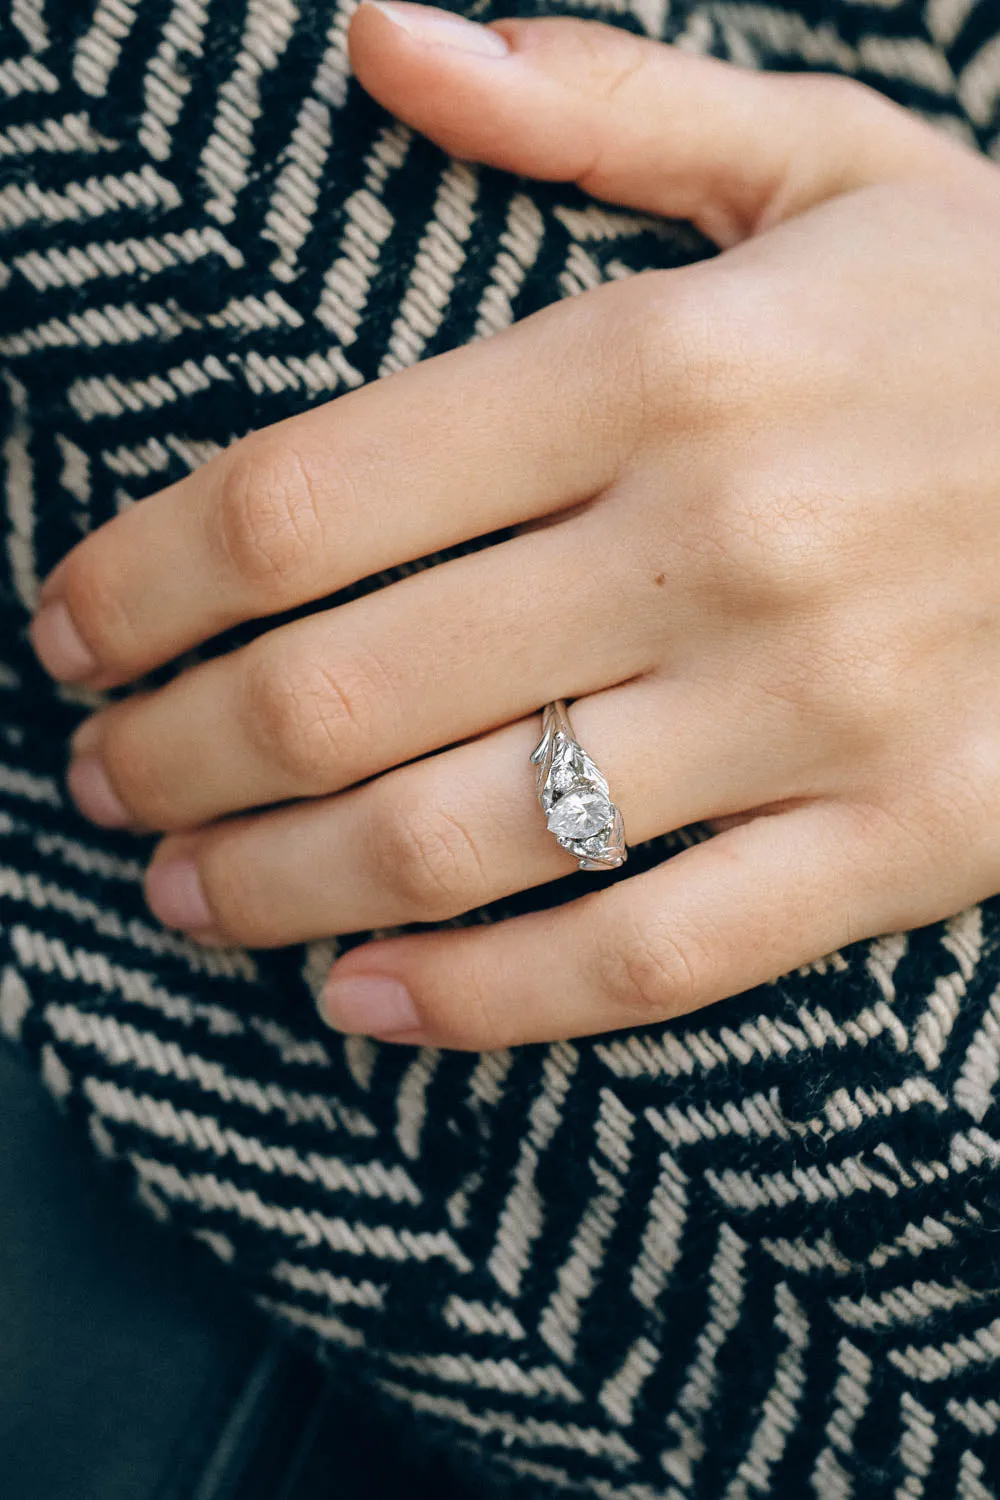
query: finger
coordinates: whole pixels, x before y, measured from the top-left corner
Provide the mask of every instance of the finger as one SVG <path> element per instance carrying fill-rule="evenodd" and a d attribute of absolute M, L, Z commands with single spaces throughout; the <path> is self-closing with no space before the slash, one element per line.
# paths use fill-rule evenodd
<path fill-rule="evenodd" d="M 885 850 L 863 829 L 860 816 L 843 807 L 814 803 L 789 812 L 761 817 L 681 853 L 655 869 L 563 906 L 488 926 L 402 937 L 353 949 L 335 965 L 324 995 L 323 1013 L 337 1029 L 406 1042 L 482 1050 L 632 1027 L 671 1018 L 764 983 L 854 940 L 903 925 L 898 887 L 894 898 L 884 877 Z"/>
<path fill-rule="evenodd" d="M 463 347 L 241 440 L 181 482 L 129 509 L 87 538 L 60 564 L 45 586 L 32 637 L 41 661 L 56 677 L 104 687 L 131 679 L 241 620 L 265 616 L 329 594 L 384 569 L 588 499 L 611 482 L 628 446 L 628 424 L 621 419 L 627 381 L 615 366 L 620 288 L 612 286 L 587 299 L 548 308 L 488 342 Z"/>
<path fill-rule="evenodd" d="M 619 590 L 580 560 L 593 527 L 581 516 L 564 525 L 523 536 L 422 572 L 352 603 L 278 628 L 238 652 L 200 664 L 156 693 L 129 698 L 88 723 L 76 737 L 69 784 L 82 811 L 99 823 L 174 829 L 196 826 L 235 810 L 337 791 L 409 760 L 528 714 L 556 696 L 588 694 L 650 667 L 651 649 L 640 610 L 621 621 Z"/>
<path fill-rule="evenodd" d="M 256 947 L 413 922 L 439 921 L 573 871 L 578 863 L 552 837 L 537 801 L 535 771 L 528 758 L 539 737 L 539 715 L 332 797 L 165 840 L 150 870 L 146 889 L 155 913 L 167 924 Z M 633 844 L 719 811 L 758 806 L 795 782 L 781 756 L 760 757 L 756 737 L 765 727 L 739 704 L 720 706 L 718 695 L 642 679 L 583 699 L 573 705 L 574 730 L 609 780 L 611 795 L 623 813 L 627 840 Z M 188 904 L 200 882 L 201 905 Z"/>
<path fill-rule="evenodd" d="M 349 35 L 351 61 L 359 81 L 380 103 L 456 156 L 482 161 L 529 177 L 577 183 L 598 197 L 658 214 L 690 219 L 724 247 L 840 192 L 902 173 L 948 171 L 974 158 L 869 89 L 834 77 L 762 74 L 682 52 L 609 26 L 567 18 L 497 21 L 489 30 L 427 6 L 363 3 L 354 17 Z"/>

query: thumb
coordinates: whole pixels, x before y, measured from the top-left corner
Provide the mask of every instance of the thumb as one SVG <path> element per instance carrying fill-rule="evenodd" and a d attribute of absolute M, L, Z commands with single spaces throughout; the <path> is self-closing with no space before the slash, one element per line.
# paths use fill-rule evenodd
<path fill-rule="evenodd" d="M 949 175 L 979 167 L 979 159 L 863 85 L 830 75 L 762 74 L 684 52 L 610 26 L 567 18 L 498 21 L 488 29 L 445 11 L 410 3 L 364 1 L 353 18 L 349 39 L 352 64 L 359 81 L 376 100 L 452 154 L 544 180 L 573 181 L 596 197 L 649 212 L 689 220 L 724 248 L 837 194 L 893 177 Z"/>

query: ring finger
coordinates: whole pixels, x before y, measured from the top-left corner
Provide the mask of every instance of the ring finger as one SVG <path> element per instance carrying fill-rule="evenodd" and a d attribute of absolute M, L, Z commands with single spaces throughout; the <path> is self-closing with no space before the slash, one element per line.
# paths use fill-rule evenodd
<path fill-rule="evenodd" d="M 490 901 L 571 873 L 577 863 L 549 834 L 535 797 L 535 777 L 527 758 L 539 737 L 539 718 L 538 714 L 323 801 L 270 811 L 163 841 L 148 875 L 147 893 L 153 910 L 166 924 L 220 940 L 264 947 L 415 921 L 442 921 Z M 777 706 L 750 715 L 745 705 L 704 689 L 648 677 L 589 696 L 572 706 L 575 733 L 610 782 L 612 796 L 622 811 L 628 843 L 638 843 L 686 824 L 756 808 L 809 792 L 808 773 L 795 765 L 795 742 L 789 726 L 776 725 Z M 760 755 L 761 737 L 784 747 L 780 755 Z"/>
<path fill-rule="evenodd" d="M 586 514 L 429 569 L 361 599 L 273 630 L 245 648 L 195 667 L 161 690 L 123 702 L 88 723 L 76 737 L 69 785 L 81 809 L 99 824 L 174 829 L 196 826 L 233 811 L 337 791 L 403 762 L 520 717 L 554 696 L 586 694 L 649 668 L 651 647 L 638 617 L 621 617 L 621 594 L 629 584 L 585 565 L 591 528 Z"/>

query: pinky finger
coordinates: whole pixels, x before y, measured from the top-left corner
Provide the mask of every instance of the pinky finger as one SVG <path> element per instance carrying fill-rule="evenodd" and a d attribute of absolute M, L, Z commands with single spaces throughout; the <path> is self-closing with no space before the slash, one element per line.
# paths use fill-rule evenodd
<path fill-rule="evenodd" d="M 817 803 L 756 818 L 673 857 L 653 870 L 563 906 L 485 927 L 404 936 L 355 948 L 335 965 L 323 996 L 322 1013 L 335 1028 L 401 1042 L 483 1050 L 597 1033 L 672 1018 L 771 980 L 848 942 L 899 926 L 903 909 L 888 904 L 884 849 L 880 870 L 876 842 L 862 830 L 858 814 L 841 806 Z M 926 921 L 945 914 L 928 910 Z"/>

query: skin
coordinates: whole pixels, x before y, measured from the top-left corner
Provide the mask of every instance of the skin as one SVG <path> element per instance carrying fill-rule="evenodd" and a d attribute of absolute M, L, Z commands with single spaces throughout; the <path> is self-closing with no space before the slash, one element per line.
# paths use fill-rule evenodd
<path fill-rule="evenodd" d="M 539 704 L 569 697 L 578 738 L 608 777 L 631 844 L 697 820 L 715 820 L 718 836 L 641 875 L 557 908 L 488 927 L 422 933 L 363 945 L 336 963 L 324 1002 L 331 1025 L 396 1040 L 475 1049 L 591 1033 L 675 1016 L 773 978 L 852 940 L 937 920 L 1000 890 L 1000 171 L 863 88 L 840 79 L 745 73 L 592 23 L 562 20 L 496 22 L 506 55 L 476 27 L 412 6 L 361 5 L 350 31 L 354 71 L 375 98 L 456 155 L 580 186 L 606 201 L 693 220 L 725 250 L 710 263 L 618 281 L 547 309 L 488 341 L 452 352 L 252 436 L 85 539 L 49 579 L 33 629 L 37 652 L 55 676 L 99 687 L 125 683 L 238 620 L 267 616 L 448 544 L 520 523 L 516 537 L 293 624 L 95 716 L 78 731 L 69 783 L 82 811 L 99 823 L 164 830 L 146 885 L 153 912 L 203 940 L 264 946 L 457 914 L 575 867 L 544 827 L 527 758 L 539 734 Z"/>

